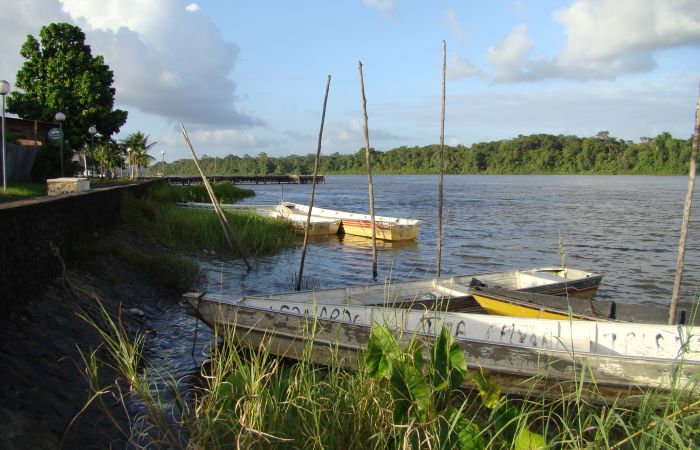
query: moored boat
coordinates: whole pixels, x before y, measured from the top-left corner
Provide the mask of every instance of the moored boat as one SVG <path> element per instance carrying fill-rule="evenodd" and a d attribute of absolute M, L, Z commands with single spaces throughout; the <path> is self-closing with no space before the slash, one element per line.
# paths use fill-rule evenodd
<path fill-rule="evenodd" d="M 630 322 L 666 324 L 668 320 L 668 308 L 657 304 L 644 303 L 630 304 L 592 299 L 575 299 L 564 296 L 557 296 L 527 292 L 484 286 L 477 286 L 472 288 L 472 294 L 478 304 L 490 314 L 537 318 L 556 319 L 595 320 L 616 320 Z M 679 324 L 692 323 L 700 326 L 700 314 L 697 313 L 698 305 L 681 303 L 678 309 L 678 320 Z"/>
<path fill-rule="evenodd" d="M 300 302 L 284 298 L 275 299 L 248 297 L 234 299 L 201 293 L 188 293 L 183 297 L 201 319 L 217 331 L 228 334 L 240 344 L 256 349 L 263 347 L 272 354 L 298 359 L 307 356 L 317 363 L 355 367 L 358 355 L 365 350 L 373 324 L 386 326 L 404 343 L 414 336 L 427 345 L 444 326 L 452 333 L 471 370 L 488 370 L 504 392 L 527 395 L 561 396 L 563 387 L 589 392 L 588 387 L 597 392 L 596 396 L 612 400 L 621 395 L 628 401 L 630 391 L 639 392 L 651 389 L 663 390 L 692 383 L 700 367 L 700 335 L 694 327 L 608 322 L 535 319 L 427 310 L 405 309 L 342 303 L 321 298 L 313 302 Z M 313 352 L 305 351 L 308 345 L 313 345 Z"/>
<path fill-rule="evenodd" d="M 377 239 L 396 241 L 415 239 L 419 233 L 421 220 L 379 216 L 375 216 L 375 235 Z M 371 216 L 368 214 L 363 214 L 313 207 L 312 210 L 312 216 L 337 219 L 341 220 L 340 232 L 355 235 L 368 237 L 372 236 Z M 283 201 L 279 204 L 291 212 L 306 215 L 310 206 L 291 202 Z"/>
<path fill-rule="evenodd" d="M 221 208 L 225 210 L 247 212 L 254 213 L 264 217 L 269 217 L 289 221 L 293 230 L 299 234 L 304 234 L 307 224 L 307 215 L 293 213 L 279 205 L 258 205 L 220 204 Z M 337 234 L 341 221 L 338 219 L 327 218 L 312 216 L 309 223 L 309 235 L 313 236 Z M 177 203 L 181 207 L 212 210 L 214 206 L 210 203 L 200 203 L 190 202 L 188 203 Z"/>
<path fill-rule="evenodd" d="M 270 299 L 283 299 L 304 303 L 317 301 L 378 306 L 392 306 L 406 308 L 434 308 L 446 310 L 482 310 L 471 295 L 474 287 L 483 285 L 527 292 L 554 295 L 566 295 L 583 299 L 594 297 L 602 280 L 602 275 L 582 270 L 570 268 L 544 267 L 538 268 L 449 276 L 408 281 L 394 281 L 382 283 L 284 293 L 257 294 L 254 296 Z"/>

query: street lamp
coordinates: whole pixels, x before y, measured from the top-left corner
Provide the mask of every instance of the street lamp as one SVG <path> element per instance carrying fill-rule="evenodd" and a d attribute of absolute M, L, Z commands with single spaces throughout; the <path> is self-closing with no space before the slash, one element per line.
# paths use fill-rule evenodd
<path fill-rule="evenodd" d="M 65 114 L 61 112 L 57 112 L 54 117 L 54 121 L 58 122 L 61 133 L 60 144 L 60 169 L 61 177 L 64 177 L 63 144 L 64 138 L 62 130 L 62 124 L 66 119 Z"/>
<path fill-rule="evenodd" d="M 5 120 L 5 96 L 10 92 L 11 88 L 10 83 L 5 80 L 0 80 L 0 94 L 2 97 L 2 153 L 3 179 L 3 190 L 5 191 L 7 187 L 6 176 L 6 143 Z"/>
<path fill-rule="evenodd" d="M 90 164 L 92 166 L 94 166 L 94 135 L 97 133 L 97 128 L 93 125 L 91 126 L 90 126 L 88 131 L 91 136 L 91 146 L 90 153 L 91 151 L 90 159 L 92 160 Z M 86 171 L 88 175 L 89 178 L 90 176 L 90 172 L 88 171 L 86 166 Z M 93 167 L 92 171 L 94 172 L 94 167 Z"/>
<path fill-rule="evenodd" d="M 163 150 L 161 151 L 162 159 L 162 171 L 161 176 L 164 177 L 165 166 L 164 157 L 165 151 Z"/>
<path fill-rule="evenodd" d="M 133 179 L 133 167 L 131 163 L 131 157 L 132 149 L 133 148 L 129 147 L 127 149 L 129 169 L 129 179 Z"/>

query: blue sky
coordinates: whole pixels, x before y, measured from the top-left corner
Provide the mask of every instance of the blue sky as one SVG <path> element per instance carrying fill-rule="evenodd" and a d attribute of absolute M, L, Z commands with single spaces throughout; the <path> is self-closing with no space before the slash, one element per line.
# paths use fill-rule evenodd
<path fill-rule="evenodd" d="M 332 75 L 322 152 L 354 153 L 364 145 L 358 62 L 362 60 L 370 131 L 370 145 L 382 151 L 397 147 L 439 143 L 442 60 L 442 40 L 447 42 L 447 94 L 445 140 L 452 145 L 511 138 L 521 134 L 546 133 L 591 136 L 604 129 L 616 137 L 633 140 L 667 131 L 683 139 L 691 135 L 700 74 L 700 10 L 696 0 L 454 1 L 427 2 L 394 0 L 291 1 L 67 0 L 19 0 L 3 7 L 0 16 L 0 76 L 14 84 L 14 75 L 23 62 L 17 51 L 28 33 L 37 36 L 41 25 L 63 20 L 81 26 L 95 54 L 102 54 L 115 74 L 116 106 L 129 111 L 129 119 L 118 138 L 140 129 L 158 143 L 154 152 L 164 151 L 168 161 L 189 156 L 179 132 L 179 123 L 184 122 L 199 155 L 278 155 L 315 153 L 326 77 Z"/>

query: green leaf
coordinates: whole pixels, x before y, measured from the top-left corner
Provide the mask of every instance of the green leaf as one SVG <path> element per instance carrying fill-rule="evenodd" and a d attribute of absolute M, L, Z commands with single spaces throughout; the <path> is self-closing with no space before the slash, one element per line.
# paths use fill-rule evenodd
<path fill-rule="evenodd" d="M 423 355 L 421 349 L 420 343 L 417 339 L 413 338 L 409 343 L 407 350 L 406 350 L 408 354 L 412 355 L 413 363 L 417 370 L 421 373 L 423 373 L 424 366 L 424 362 Z"/>
<path fill-rule="evenodd" d="M 401 351 L 394 337 L 388 328 L 383 325 L 374 325 L 371 330 L 366 353 L 365 354 L 365 361 L 368 374 L 374 378 L 391 377 L 392 366 L 399 358 Z"/>
<path fill-rule="evenodd" d="M 514 442 L 517 430 L 519 409 L 515 408 L 507 399 L 501 403 L 494 412 L 494 422 L 496 426 L 497 433 L 507 442 Z"/>
<path fill-rule="evenodd" d="M 486 448 L 486 442 L 484 438 L 481 434 L 477 424 L 463 416 L 461 412 L 451 405 L 445 412 L 443 417 L 440 421 L 440 437 L 441 447 L 446 449 L 479 450 Z"/>
<path fill-rule="evenodd" d="M 447 327 L 443 327 L 433 347 L 431 354 L 431 374 L 433 387 L 438 390 L 444 390 L 448 388 L 455 389 L 459 387 L 466 376 L 467 370 L 466 360 L 458 344 L 450 332 Z"/>
<path fill-rule="evenodd" d="M 471 373 L 471 380 L 478 387 L 479 393 L 485 406 L 491 409 L 493 409 L 498 406 L 501 395 L 501 390 L 500 386 L 494 383 L 486 370 L 482 369 L 481 371 L 475 371 Z"/>
<path fill-rule="evenodd" d="M 525 427 L 520 430 L 515 440 L 514 445 L 515 450 L 537 450 L 550 449 L 546 442 L 545 438 L 540 434 L 532 432 L 527 428 L 529 427 Z"/>
<path fill-rule="evenodd" d="M 413 366 L 404 361 L 397 361 L 394 364 L 390 379 L 392 391 L 392 397 L 394 400 L 394 419 L 395 423 L 402 424 L 408 423 L 410 414 L 412 411 L 417 419 L 421 422 L 425 422 L 427 417 L 427 412 L 431 404 L 431 391 L 423 375 Z"/>

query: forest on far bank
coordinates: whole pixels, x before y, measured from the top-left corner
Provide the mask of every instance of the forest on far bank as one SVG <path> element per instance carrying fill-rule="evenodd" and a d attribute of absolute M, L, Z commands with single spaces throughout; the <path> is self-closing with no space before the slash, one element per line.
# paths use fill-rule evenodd
<path fill-rule="evenodd" d="M 604 131 L 592 137 L 580 137 L 569 135 L 534 134 L 511 139 L 477 143 L 470 146 L 444 146 L 445 174 L 628 174 L 651 175 L 683 175 L 688 173 L 692 139 L 676 139 L 667 131 L 653 138 L 641 138 L 639 143 L 615 138 Z M 199 161 L 206 175 L 236 175 L 313 174 L 315 153 L 274 157 L 263 152 L 254 157 L 248 155 L 219 157 L 204 156 Z M 370 149 L 373 174 L 436 174 L 439 168 L 440 144 L 420 147 L 398 147 L 385 152 Z M 318 174 L 366 174 L 365 151 L 363 147 L 354 154 L 322 154 Z M 165 165 L 165 175 L 196 175 L 197 171 L 192 159 L 181 159 Z M 161 173 L 163 165 L 155 164 L 150 170 L 151 174 Z"/>

